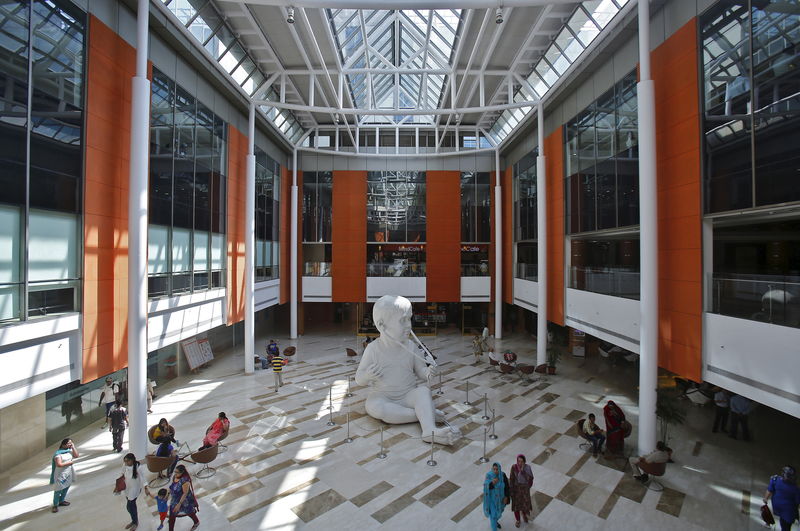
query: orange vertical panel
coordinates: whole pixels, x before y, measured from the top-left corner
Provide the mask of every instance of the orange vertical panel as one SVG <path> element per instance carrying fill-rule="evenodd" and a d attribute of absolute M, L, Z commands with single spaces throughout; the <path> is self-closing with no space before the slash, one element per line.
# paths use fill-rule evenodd
<path fill-rule="evenodd" d="M 565 286 L 564 279 L 564 183 L 563 131 L 561 126 L 544 139 L 544 154 L 546 158 L 546 169 L 547 191 L 546 195 L 547 221 L 547 240 L 548 246 L 547 253 L 548 297 L 547 314 L 548 320 L 563 326 L 565 322 L 564 311 Z"/>
<path fill-rule="evenodd" d="M 83 331 L 82 338 L 82 382 L 89 382 L 127 366 L 128 266 L 128 193 L 130 142 L 131 79 L 135 74 L 135 50 L 95 16 L 90 14 L 87 51 L 84 210 L 84 243 L 82 297 Z"/>
<path fill-rule="evenodd" d="M 702 267 L 701 142 L 698 67 L 698 49 L 696 19 L 692 19 L 652 52 L 652 75 L 655 86 L 656 111 L 659 254 L 659 365 L 681 376 L 697 381 L 702 380 Z"/>
<path fill-rule="evenodd" d="M 226 323 L 229 326 L 244 319 L 245 271 L 245 222 L 246 200 L 245 194 L 246 184 L 246 159 L 248 146 L 246 136 L 233 126 L 229 124 L 228 133 L 227 196 L 227 315 Z"/>
<path fill-rule="evenodd" d="M 366 171 L 333 171 L 332 212 L 332 301 L 337 302 L 359 302 L 366 301 L 366 229 Z"/>
<path fill-rule="evenodd" d="M 509 304 L 513 304 L 513 283 L 514 279 L 513 262 L 513 167 L 509 167 L 501 174 L 502 198 L 503 203 L 502 210 L 502 230 L 503 236 L 502 240 L 503 252 L 503 301 Z"/>
<path fill-rule="evenodd" d="M 461 231 L 460 171 L 428 171 L 426 179 L 427 240 L 426 253 L 426 300 L 436 302 L 460 302 L 460 257 Z"/>

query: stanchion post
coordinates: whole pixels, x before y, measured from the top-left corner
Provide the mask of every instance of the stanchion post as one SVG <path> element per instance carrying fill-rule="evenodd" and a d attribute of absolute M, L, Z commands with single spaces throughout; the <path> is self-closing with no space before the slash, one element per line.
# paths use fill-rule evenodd
<path fill-rule="evenodd" d="M 492 409 L 492 423 L 491 421 L 492 428 L 492 432 L 490 436 L 489 434 L 489 438 L 495 441 L 498 437 L 495 432 L 495 409 Z"/>
<path fill-rule="evenodd" d="M 344 441 L 346 443 L 351 443 L 354 441 L 353 440 L 350 435 L 350 413 L 348 410 L 347 415 L 347 436 Z"/>
<path fill-rule="evenodd" d="M 348 383 L 347 392 L 345 396 L 348 398 L 352 397 L 353 395 L 353 393 L 351 391 L 351 376 L 348 376 Z"/>
<path fill-rule="evenodd" d="M 436 394 L 439 395 L 443 395 L 444 393 L 442 386 L 442 374 L 440 370 L 439 375 L 439 382 L 438 389 Z"/>
<path fill-rule="evenodd" d="M 329 402 L 328 409 L 331 410 L 333 409 L 332 400 L 332 384 L 329 389 Z"/>
<path fill-rule="evenodd" d="M 484 393 L 484 413 L 482 417 L 481 416 L 482 420 L 489 420 L 488 411 L 488 402 L 487 393 Z"/>
<path fill-rule="evenodd" d="M 484 428 L 483 450 L 483 454 L 479 460 L 480 463 L 486 463 L 490 460 L 486 457 L 486 441 L 488 430 L 488 428 Z"/>
<path fill-rule="evenodd" d="M 464 402 L 462 403 L 465 405 L 471 405 L 470 401 L 469 400 L 469 378 L 467 378 L 466 381 L 466 398 Z"/>
<path fill-rule="evenodd" d="M 384 453 L 384 428 L 385 427 L 381 426 L 380 439 L 380 452 L 377 457 L 380 459 L 384 459 L 388 456 Z"/>
<path fill-rule="evenodd" d="M 430 459 L 425 463 L 429 466 L 435 466 L 438 464 L 437 463 L 434 459 L 434 454 L 435 436 L 435 432 L 432 431 L 431 448 L 431 452 Z"/>

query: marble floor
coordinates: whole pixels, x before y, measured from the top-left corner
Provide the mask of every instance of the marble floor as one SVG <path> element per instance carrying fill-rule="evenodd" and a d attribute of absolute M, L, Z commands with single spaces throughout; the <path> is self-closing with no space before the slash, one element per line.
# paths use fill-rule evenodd
<path fill-rule="evenodd" d="M 739 530 L 760 528 L 758 509 L 767 480 L 791 454 L 791 448 L 770 435 L 780 423 L 794 435 L 783 440 L 796 440 L 797 421 L 761 407 L 753 418 L 754 443 L 736 441 L 710 431 L 711 409 L 691 408 L 685 425 L 673 428 L 672 445 L 676 463 L 668 466 L 661 493 L 649 490 L 632 478 L 625 459 L 597 458 L 580 449 L 574 423 L 591 411 L 602 417 L 601 407 L 611 398 L 624 409 L 635 430 L 625 449 L 632 454 L 636 438 L 635 366 L 610 366 L 606 360 L 562 357 L 558 375 L 535 381 L 501 375 L 482 363 L 474 366 L 469 339 L 454 332 L 423 339 L 437 356 L 442 370 L 442 395 L 434 394 L 437 406 L 465 436 L 454 447 L 435 446 L 436 467 L 426 465 L 431 447 L 421 441 L 418 426 L 384 426 L 385 459 L 378 459 L 382 425 L 364 414 L 365 389 L 352 383 L 352 397 L 347 397 L 348 380 L 357 365 L 347 363 L 344 348 L 357 346 L 353 335 L 320 330 L 293 341 L 278 337 L 281 347 L 296 344 L 299 352 L 284 372 L 284 386 L 276 394 L 271 372 L 260 370 L 246 377 L 241 371 L 242 357 L 239 348 L 220 357 L 202 373 L 179 378 L 161 387 L 149 423 L 166 416 L 177 429 L 177 438 L 198 447 L 207 426 L 221 410 L 232 420 L 227 450 L 212 463 L 218 470 L 212 478 L 193 480 L 200 504 L 201 529 L 315 530 L 364 529 L 406 530 L 416 525 L 439 529 L 489 529 L 480 504 L 482 480 L 490 465 L 479 463 L 483 453 L 485 400 L 495 412 L 497 440 L 487 440 L 486 457 L 508 469 L 519 452 L 527 455 L 534 472 L 534 519 L 525 529 Z M 72 435 L 82 455 L 76 465 L 78 477 L 69 494 L 70 505 L 56 514 L 49 512 L 52 494 L 48 484 L 52 447 L 0 476 L 0 529 L 122 530 L 128 520 L 123 499 L 110 492 L 121 467 L 121 456 L 111 452 L 111 435 L 97 423 Z M 535 342 L 527 335 L 517 334 L 498 342 L 497 348 L 515 350 L 522 361 L 533 362 Z M 140 530 L 155 529 L 158 522 L 153 501 L 139 498 Z M 514 528 L 513 514 L 507 509 L 501 521 L 505 529 Z M 175 529 L 188 529 L 192 522 L 181 518 Z M 348 411 L 351 443 L 346 443 Z M 328 426 L 330 405 L 335 426 Z M 470 405 L 465 405 L 468 378 Z M 192 474 L 201 465 L 187 465 Z"/>

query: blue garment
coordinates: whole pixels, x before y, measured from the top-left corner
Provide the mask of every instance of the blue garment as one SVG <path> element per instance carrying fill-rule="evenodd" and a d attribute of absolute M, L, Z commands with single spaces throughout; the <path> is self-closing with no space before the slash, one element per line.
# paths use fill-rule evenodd
<path fill-rule="evenodd" d="M 162 498 L 158 496 L 154 499 L 156 499 L 158 512 L 160 513 L 169 511 L 168 510 L 168 503 L 166 498 Z"/>
<path fill-rule="evenodd" d="M 505 495 L 505 476 L 502 471 L 499 463 L 493 463 L 493 469 L 496 465 L 498 472 L 496 475 L 492 468 L 486 475 L 483 487 L 483 507 L 484 515 L 490 519 L 490 524 L 493 531 L 497 531 L 497 525 L 500 519 L 505 506 L 503 499 Z M 498 479 L 497 484 L 492 483 L 494 479 Z"/>
<path fill-rule="evenodd" d="M 771 501 L 774 515 L 787 522 L 794 522 L 798 517 L 798 505 L 800 505 L 800 488 L 796 484 L 785 481 L 781 476 L 776 475 L 771 478 L 768 488 L 768 492 L 772 493 Z"/>
<path fill-rule="evenodd" d="M 740 395 L 734 395 L 730 400 L 730 411 L 737 414 L 744 415 L 749 414 L 752 408 L 752 402 L 748 399 Z"/>

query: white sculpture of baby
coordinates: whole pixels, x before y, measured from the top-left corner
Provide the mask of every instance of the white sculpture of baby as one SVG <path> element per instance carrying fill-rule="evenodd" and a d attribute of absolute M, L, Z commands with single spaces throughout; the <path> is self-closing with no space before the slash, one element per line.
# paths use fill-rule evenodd
<path fill-rule="evenodd" d="M 430 442 L 433 434 L 436 443 L 451 445 L 462 436 L 458 430 L 450 427 L 436 428 L 436 420 L 444 420 L 444 414 L 434 408 L 430 389 L 427 384 L 428 377 L 439 373 L 434 365 L 427 367 L 422 357 L 413 353 L 420 352 L 410 340 L 412 310 L 410 301 L 403 297 L 385 295 L 376 302 L 373 309 L 373 320 L 380 334 L 379 338 L 369 344 L 365 350 L 354 378 L 358 384 L 372 387 L 364 407 L 370 416 L 390 424 L 421 423 L 423 441 Z M 418 385 L 418 378 L 426 381 Z"/>

